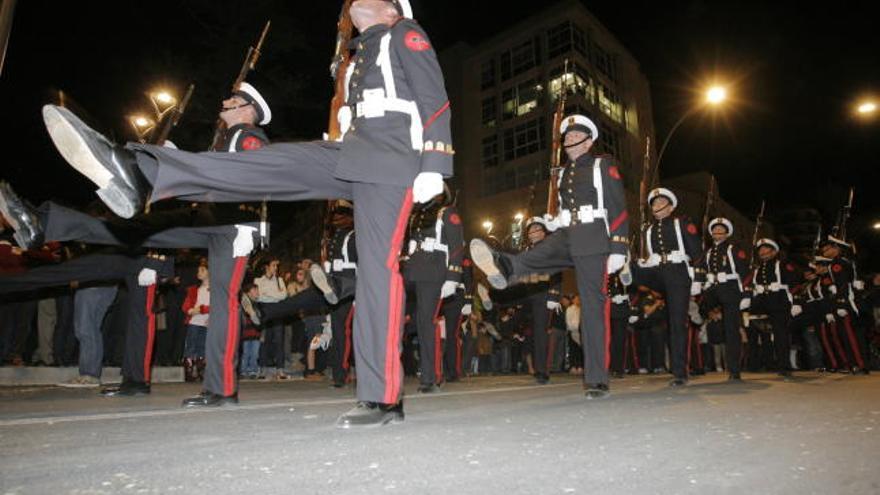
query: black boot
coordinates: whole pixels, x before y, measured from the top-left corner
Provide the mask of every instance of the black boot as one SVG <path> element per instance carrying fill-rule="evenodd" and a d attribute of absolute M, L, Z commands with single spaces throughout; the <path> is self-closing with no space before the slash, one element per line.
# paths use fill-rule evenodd
<path fill-rule="evenodd" d="M 545 373 L 536 372 L 534 376 L 537 384 L 542 385 L 549 383 L 550 379 L 549 375 Z"/>
<path fill-rule="evenodd" d="M 130 397 L 151 394 L 150 384 L 143 382 L 139 382 L 123 379 L 123 381 L 119 386 L 107 387 L 101 390 L 100 394 L 105 397 Z"/>
<path fill-rule="evenodd" d="M 734 373 L 730 373 L 728 377 L 728 381 L 731 382 L 742 382 L 741 374 L 738 372 Z"/>
<path fill-rule="evenodd" d="M 130 218 L 143 209 L 147 194 L 147 182 L 138 168 L 136 158 L 133 152 L 113 143 L 99 133 L 90 128 L 66 108 L 53 105 L 45 105 L 42 112 L 45 124 L 52 140 L 60 153 L 67 162 L 99 187 L 97 194 L 114 213 L 123 218 Z"/>
<path fill-rule="evenodd" d="M 609 386 L 605 383 L 600 383 L 596 384 L 589 384 L 587 389 L 586 394 L 587 399 L 591 400 L 596 399 L 602 399 L 608 397 L 610 394 Z"/>
<path fill-rule="evenodd" d="M 43 228 L 38 214 L 35 208 L 26 201 L 21 199 L 7 182 L 0 182 L 0 213 L 14 231 L 13 236 L 18 245 L 23 249 L 33 249 L 38 248 L 44 244 Z"/>
<path fill-rule="evenodd" d="M 480 239 L 472 239 L 470 243 L 470 251 L 471 257 L 475 265 L 479 268 L 487 275 L 487 279 L 492 287 L 499 290 L 505 289 L 508 285 L 508 280 L 512 271 L 509 260 L 494 250 L 484 241 Z"/>
<path fill-rule="evenodd" d="M 683 377 L 677 377 L 675 378 L 668 383 L 669 387 L 673 388 L 677 388 L 686 386 L 688 382 L 688 379 Z"/>
<path fill-rule="evenodd" d="M 196 359 L 194 365 L 196 373 L 196 377 L 197 381 L 201 382 L 204 380 L 204 376 L 206 365 L 206 359 L 202 357 Z"/>
<path fill-rule="evenodd" d="M 186 382 L 194 382 L 198 380 L 198 378 L 195 372 L 194 363 L 191 358 L 185 358 L 183 362 L 184 374 L 184 378 Z"/>
<path fill-rule="evenodd" d="M 418 388 L 418 392 L 423 394 L 436 393 L 441 391 L 440 387 L 435 384 L 423 384 Z"/>
<path fill-rule="evenodd" d="M 197 407 L 219 407 L 238 404 L 238 397 L 237 393 L 227 396 L 211 393 L 203 390 L 200 394 L 183 400 L 182 407 L 186 408 Z"/>
<path fill-rule="evenodd" d="M 356 428 L 364 428 L 375 427 L 403 422 L 405 417 L 403 407 L 403 401 L 396 404 L 386 404 L 371 402 L 359 402 L 357 406 L 340 416 L 336 423 L 336 427 L 345 429 Z"/>

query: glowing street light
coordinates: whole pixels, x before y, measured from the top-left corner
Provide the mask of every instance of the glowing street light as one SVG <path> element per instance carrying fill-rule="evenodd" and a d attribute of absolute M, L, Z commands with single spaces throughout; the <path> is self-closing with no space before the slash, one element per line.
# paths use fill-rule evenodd
<path fill-rule="evenodd" d="M 486 220 L 482 223 L 482 227 L 486 230 L 486 235 L 490 234 L 494 225 L 492 221 L 488 220 Z"/>
<path fill-rule="evenodd" d="M 139 141 L 144 142 L 147 135 L 152 131 L 155 126 L 155 121 L 142 115 L 131 115 L 128 119 L 136 134 Z"/>
<path fill-rule="evenodd" d="M 659 151 L 655 165 L 655 170 L 659 169 L 659 165 L 662 158 L 671 138 L 675 132 L 687 118 L 699 111 L 707 106 L 716 108 L 722 106 L 728 97 L 726 86 L 715 85 L 708 88 L 704 94 L 705 98 L 700 105 L 695 105 L 683 114 L 673 126 L 667 135 Z"/>
<path fill-rule="evenodd" d="M 880 222 L 877 222 L 873 224 L 872 228 L 875 230 L 880 230 Z"/>
<path fill-rule="evenodd" d="M 177 100 L 170 92 L 163 90 L 157 90 L 149 94 L 149 98 L 152 104 L 156 114 L 157 120 L 161 120 L 168 112 L 175 108 L 177 104 Z"/>
<path fill-rule="evenodd" d="M 726 88 L 719 86 L 713 86 L 707 91 L 706 96 L 706 101 L 711 105 L 719 105 L 725 101 L 727 97 Z"/>
<path fill-rule="evenodd" d="M 524 218 L 524 215 L 521 213 L 519 212 L 515 215 L 514 219 L 518 222 L 522 222 Z"/>
<path fill-rule="evenodd" d="M 877 111 L 877 106 L 875 102 L 871 101 L 866 101 L 859 104 L 856 110 L 858 114 L 864 116 L 872 115 Z"/>

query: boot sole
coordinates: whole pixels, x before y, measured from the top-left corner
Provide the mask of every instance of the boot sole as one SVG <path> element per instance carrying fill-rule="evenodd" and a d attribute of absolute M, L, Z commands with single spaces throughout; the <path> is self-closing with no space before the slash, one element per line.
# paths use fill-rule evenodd
<path fill-rule="evenodd" d="M 387 416 L 381 423 L 365 424 L 358 424 L 340 423 L 337 421 L 336 427 L 339 429 L 344 429 L 348 430 L 353 429 L 368 429 L 381 427 L 386 425 L 403 423 L 405 418 L 404 414 L 400 413 Z"/>
<path fill-rule="evenodd" d="M 76 117 L 65 115 L 66 111 L 62 111 L 61 108 L 51 105 L 45 105 L 42 110 L 43 118 L 49 135 L 62 157 L 72 166 L 101 189 L 105 189 L 109 186 L 113 176 L 94 155 L 84 139 L 69 120 Z"/>
<path fill-rule="evenodd" d="M 470 252 L 473 262 L 485 273 L 490 284 L 493 288 L 501 290 L 506 288 L 508 284 L 506 279 L 495 264 L 491 249 L 482 241 L 478 239 L 473 239 L 470 244 Z"/>
<path fill-rule="evenodd" d="M 111 181 L 107 186 L 96 191 L 97 195 L 107 207 L 111 209 L 113 213 L 122 218 L 129 219 L 133 217 L 138 211 L 132 203 L 120 189 L 117 185 L 115 181 Z"/>
<path fill-rule="evenodd" d="M 322 268 L 317 268 L 311 271 L 312 280 L 314 284 L 323 294 L 328 303 L 334 305 L 338 303 L 338 298 L 330 286 L 327 277 Z"/>

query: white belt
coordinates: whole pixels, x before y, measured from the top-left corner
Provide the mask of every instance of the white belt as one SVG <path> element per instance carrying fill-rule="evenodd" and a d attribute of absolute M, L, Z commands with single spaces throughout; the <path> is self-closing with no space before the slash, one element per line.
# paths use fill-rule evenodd
<path fill-rule="evenodd" d="M 649 256 L 641 266 L 647 268 L 659 266 L 661 264 L 673 263 L 673 264 L 689 262 L 689 257 L 683 252 L 678 251 L 662 255 L 654 253 Z"/>
<path fill-rule="evenodd" d="M 778 282 L 774 282 L 768 285 L 755 285 L 755 294 L 762 294 L 766 292 L 776 292 L 783 291 L 788 289 L 788 285 L 779 284 Z"/>
<path fill-rule="evenodd" d="M 384 88 L 364 90 L 363 94 L 364 100 L 351 105 L 352 118 L 364 118 L 368 119 L 384 117 L 386 111 L 405 113 L 410 116 L 410 134 L 413 150 L 422 151 L 424 145 L 423 140 L 423 132 L 421 119 L 416 102 L 397 98 L 386 98 Z"/>
<path fill-rule="evenodd" d="M 341 272 L 347 269 L 357 269 L 357 264 L 353 262 L 347 262 L 343 259 L 335 259 L 331 261 L 325 261 L 323 266 L 326 273 L 337 272 Z"/>
<path fill-rule="evenodd" d="M 617 295 L 612 297 L 611 299 L 613 303 L 617 304 L 621 304 L 625 303 L 629 301 L 629 299 L 628 295 L 623 294 L 625 295 Z"/>
<path fill-rule="evenodd" d="M 729 281 L 735 281 L 740 279 L 739 274 L 722 272 L 717 274 L 709 273 L 707 275 L 707 285 L 711 285 L 717 282 L 719 284 L 728 282 Z"/>
<path fill-rule="evenodd" d="M 559 216 L 561 226 L 567 227 L 570 226 L 573 221 L 576 223 L 593 223 L 598 219 L 604 219 L 607 223 L 607 209 L 594 209 L 592 205 L 583 205 L 575 210 L 565 209 L 561 210 Z M 573 214 L 573 210 L 576 214 L 576 218 Z"/>
<path fill-rule="evenodd" d="M 415 252 L 417 248 L 423 251 L 431 253 L 437 251 L 445 253 L 448 255 L 448 246 L 439 242 L 436 239 L 428 237 L 419 243 L 414 240 L 410 240 L 409 245 L 409 254 L 411 255 Z"/>

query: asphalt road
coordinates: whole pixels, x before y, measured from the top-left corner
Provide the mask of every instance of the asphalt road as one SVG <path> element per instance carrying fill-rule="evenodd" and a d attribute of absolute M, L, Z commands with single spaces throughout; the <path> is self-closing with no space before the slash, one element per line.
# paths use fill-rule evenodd
<path fill-rule="evenodd" d="M 601 401 L 586 401 L 578 379 L 556 375 L 548 386 L 537 386 L 526 376 L 483 377 L 444 386 L 442 394 L 416 395 L 414 383 L 407 383 L 406 420 L 403 424 L 362 431 L 337 430 L 332 423 L 354 403 L 352 389 L 332 390 L 327 383 L 242 383 L 240 407 L 189 412 L 178 407 L 180 399 L 199 390 L 197 384 L 156 384 L 150 397 L 107 400 L 94 391 L 41 387 L 0 389 L 0 494 L 254 493 L 479 494 L 559 493 L 644 494 L 712 493 L 880 494 L 880 377 L 802 374 L 793 382 L 784 382 L 774 375 L 745 375 L 745 384 L 729 384 L 716 374 L 694 380 L 685 389 L 668 389 L 665 377 L 630 377 L 612 382 L 612 397 Z"/>

